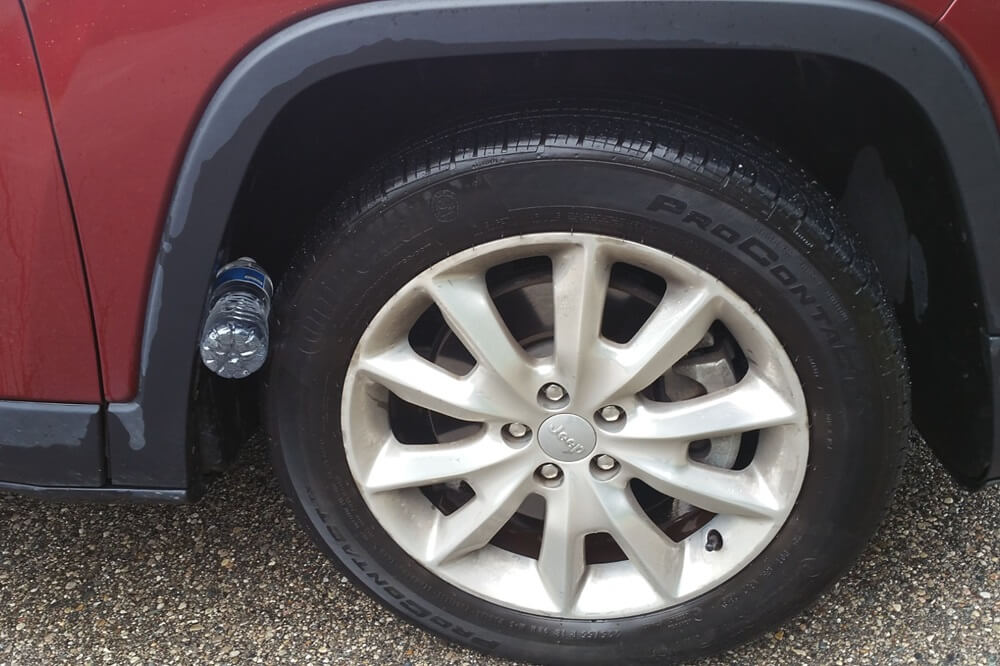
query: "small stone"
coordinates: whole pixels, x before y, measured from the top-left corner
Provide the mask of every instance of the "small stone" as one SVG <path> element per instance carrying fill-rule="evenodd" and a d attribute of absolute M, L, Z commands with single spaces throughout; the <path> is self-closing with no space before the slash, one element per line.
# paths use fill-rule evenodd
<path fill-rule="evenodd" d="M 72 590 L 76 588 L 78 584 L 77 582 L 73 581 L 66 583 L 65 588 L 67 590 Z"/>
<path fill-rule="evenodd" d="M 981 591 L 980 593 L 979 591 L 979 596 L 984 599 L 991 599 L 993 595 L 990 592 L 986 591 Z"/>
<path fill-rule="evenodd" d="M 945 497 L 943 500 L 944 503 L 949 505 L 954 503 L 954 499 L 951 497 Z"/>

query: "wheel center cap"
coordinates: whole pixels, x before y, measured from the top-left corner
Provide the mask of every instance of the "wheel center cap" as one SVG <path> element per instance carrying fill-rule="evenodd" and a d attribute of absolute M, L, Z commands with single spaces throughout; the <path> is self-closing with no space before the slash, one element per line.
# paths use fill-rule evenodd
<path fill-rule="evenodd" d="M 562 461 L 571 462 L 580 460 L 588 456 L 594 449 L 596 445 L 596 434 L 592 426 L 584 419 L 576 415 L 567 413 L 551 416 L 543 422 L 538 435 L 539 444 L 545 453 L 552 458 Z"/>

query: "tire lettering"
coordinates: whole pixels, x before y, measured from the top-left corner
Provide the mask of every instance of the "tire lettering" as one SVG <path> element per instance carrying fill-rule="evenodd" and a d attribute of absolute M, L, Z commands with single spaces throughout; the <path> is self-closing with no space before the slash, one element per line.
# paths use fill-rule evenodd
<path fill-rule="evenodd" d="M 817 305 L 814 312 L 812 318 L 817 321 L 824 322 L 829 325 L 833 327 L 833 323 L 830 319 L 825 310 L 821 306 Z"/>
<path fill-rule="evenodd" d="M 771 273 L 783 286 L 788 286 L 795 283 L 797 280 L 795 276 L 788 268 L 783 265 L 775 266 L 771 271 Z"/>
<path fill-rule="evenodd" d="M 809 305 L 815 303 L 815 298 L 809 295 L 807 289 L 804 285 L 799 284 L 788 291 L 799 296 L 799 301 L 801 305 Z"/>
<path fill-rule="evenodd" d="M 418 619 L 425 620 L 444 630 L 450 629 L 455 635 L 466 640 L 480 649 L 486 651 L 492 651 L 501 646 L 499 642 L 481 638 L 471 631 L 458 626 L 434 614 L 406 595 L 375 571 L 368 571 L 371 567 L 370 563 L 359 558 L 351 545 L 345 541 L 341 534 L 327 525 L 327 530 L 330 535 L 339 545 L 342 552 L 350 557 L 350 562 L 379 588 L 395 600 L 400 608 Z"/>
<path fill-rule="evenodd" d="M 689 224 L 694 224 L 703 230 L 708 230 L 713 221 L 708 217 L 698 212 L 692 211 L 682 219 L 682 222 Z"/>
<path fill-rule="evenodd" d="M 739 233 L 729 227 L 722 224 L 719 224 L 711 230 L 711 233 L 726 242 L 732 244 L 741 237 Z"/>
<path fill-rule="evenodd" d="M 739 249 L 745 254 L 753 259 L 762 266 L 766 267 L 776 262 L 779 258 L 778 254 L 755 237 L 749 237 L 739 245 Z"/>
<path fill-rule="evenodd" d="M 424 619 L 430 616 L 429 621 L 442 629 L 452 628 L 455 633 L 460 637 L 466 638 L 480 649 L 486 651 L 492 651 L 500 646 L 500 642 L 483 639 L 477 636 L 472 632 L 455 627 L 448 621 L 433 614 L 389 584 L 389 580 L 372 571 L 364 574 L 378 586 L 399 602 L 399 607 L 420 619 Z M 364 572 L 370 567 L 369 563 L 358 558 L 357 554 L 340 531 L 333 527 L 327 522 L 327 518 L 323 512 L 317 511 L 322 519 L 327 532 L 331 538 L 350 559 L 357 569 Z M 306 494 L 312 500 L 316 500 L 311 488 L 306 488 Z"/>
<path fill-rule="evenodd" d="M 845 345 L 826 311 L 809 291 L 809 287 L 798 279 L 792 269 L 780 262 L 780 254 L 756 236 L 749 236 L 744 239 L 740 233 L 725 224 L 717 223 L 709 216 L 692 209 L 684 201 L 661 194 L 656 196 L 646 208 L 650 211 L 680 215 L 686 212 L 680 222 L 691 224 L 734 247 L 760 266 L 770 269 L 769 273 L 792 295 L 796 297 L 799 305 L 810 308 L 807 314 L 812 320 L 829 325 L 819 329 L 826 337 L 832 352 L 845 373 L 840 379 L 847 381 L 853 379 L 856 371 L 849 348 Z"/>
<path fill-rule="evenodd" d="M 687 207 L 686 203 L 677 199 L 663 195 L 657 195 L 649 205 L 646 210 L 653 211 L 664 211 L 675 214 L 682 214 Z"/>
<path fill-rule="evenodd" d="M 370 572 L 365 575 L 374 581 L 374 583 L 380 587 L 384 587 L 388 585 L 388 581 L 380 576 L 377 572 Z"/>
<path fill-rule="evenodd" d="M 424 609 L 411 600 L 407 599 L 401 603 L 401 607 L 409 611 L 419 618 L 423 619 L 431 613 Z"/>

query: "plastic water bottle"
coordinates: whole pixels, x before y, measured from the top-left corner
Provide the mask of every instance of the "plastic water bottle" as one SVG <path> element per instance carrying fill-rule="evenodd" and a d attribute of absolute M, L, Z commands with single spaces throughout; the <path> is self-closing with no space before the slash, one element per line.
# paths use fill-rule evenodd
<path fill-rule="evenodd" d="M 210 300 L 211 308 L 203 329 L 200 345 L 201 358 L 207 368 L 225 378 L 244 378 L 256 371 L 265 363 L 268 350 L 268 318 L 273 292 L 273 284 L 266 272 L 252 258 L 244 257 L 223 266 L 217 273 Z"/>

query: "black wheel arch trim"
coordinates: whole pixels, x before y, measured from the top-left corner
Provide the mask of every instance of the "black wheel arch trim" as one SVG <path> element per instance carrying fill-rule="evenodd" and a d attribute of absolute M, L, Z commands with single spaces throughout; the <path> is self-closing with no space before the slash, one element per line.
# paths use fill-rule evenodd
<path fill-rule="evenodd" d="M 870 67 L 896 81 L 921 106 L 941 139 L 967 220 L 967 232 L 974 247 L 988 333 L 1000 333 L 1000 263 L 993 260 L 1000 252 L 1000 140 L 991 110 L 973 74 L 954 47 L 934 29 L 901 10 L 870 0 L 385 0 L 341 8 L 314 15 L 274 34 L 242 59 L 220 85 L 200 119 L 179 172 L 152 275 L 140 361 L 139 392 L 133 401 L 108 406 L 108 457 L 110 481 L 119 485 L 183 489 L 193 481 L 189 424 L 196 344 L 209 286 L 242 176 L 270 122 L 296 94 L 322 79 L 365 66 L 419 58 L 540 51 L 636 49 L 747 49 L 799 51 L 837 57 Z M 999 475 L 1000 442 L 994 433 L 994 462 L 989 474 Z M 984 336 L 984 353 L 991 342 Z"/>
<path fill-rule="evenodd" d="M 77 503 L 116 504 L 185 504 L 197 499 L 197 496 L 187 489 L 115 487 L 104 486 L 96 487 L 61 486 L 45 486 L 30 484 L 0 482 L 0 492 L 8 492 L 45 501 L 53 501 Z"/>
<path fill-rule="evenodd" d="M 100 487 L 105 481 L 105 437 L 100 405 L 0 400 L 0 491 L 9 483 L 42 487 Z"/>
<path fill-rule="evenodd" d="M 993 445 L 991 463 L 985 474 L 985 481 L 989 483 L 1000 483 L 1000 432 L 1000 422 L 1000 373 L 1000 336 L 989 338 L 989 366 L 992 398 L 990 402 L 992 406 L 993 424 Z"/>

